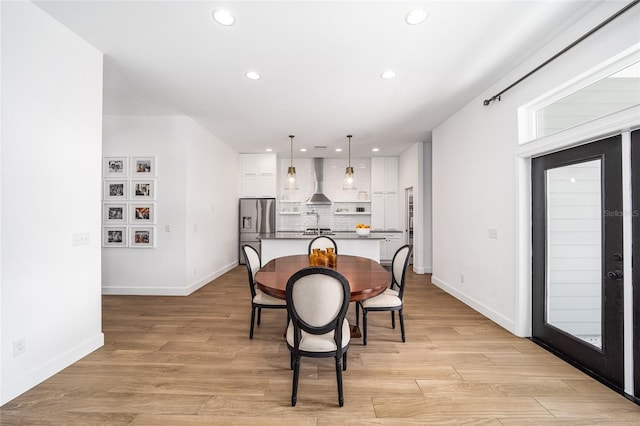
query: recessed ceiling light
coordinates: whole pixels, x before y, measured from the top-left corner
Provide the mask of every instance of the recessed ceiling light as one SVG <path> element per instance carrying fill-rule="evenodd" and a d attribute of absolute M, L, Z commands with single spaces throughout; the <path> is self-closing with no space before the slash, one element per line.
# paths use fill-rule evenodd
<path fill-rule="evenodd" d="M 386 70 L 388 71 L 385 71 L 379 76 L 383 79 L 391 79 L 395 77 L 396 75 L 396 73 L 395 72 L 391 70 Z"/>
<path fill-rule="evenodd" d="M 342 148 L 336 148 L 335 151 L 338 152 L 342 152 Z"/>
<path fill-rule="evenodd" d="M 414 9 L 408 13 L 405 19 L 406 23 L 410 25 L 416 25 L 422 23 L 428 16 L 428 14 L 426 10 L 422 9 Z"/>
<path fill-rule="evenodd" d="M 270 148 L 266 148 L 267 153 L 268 152 L 272 152 L 272 149 Z"/>
<path fill-rule="evenodd" d="M 372 151 L 375 152 L 379 152 L 379 148 L 373 148 Z"/>
<path fill-rule="evenodd" d="M 233 25 L 235 21 L 235 18 L 228 11 L 219 9 L 213 11 L 212 15 L 215 21 L 222 25 L 227 26 Z"/>
<path fill-rule="evenodd" d="M 245 74 L 247 78 L 251 79 L 252 80 L 257 80 L 261 78 L 260 74 L 254 71 L 250 71 Z"/>
<path fill-rule="evenodd" d="M 305 148 L 301 148 L 300 150 L 301 152 L 305 152 L 308 150 Z"/>

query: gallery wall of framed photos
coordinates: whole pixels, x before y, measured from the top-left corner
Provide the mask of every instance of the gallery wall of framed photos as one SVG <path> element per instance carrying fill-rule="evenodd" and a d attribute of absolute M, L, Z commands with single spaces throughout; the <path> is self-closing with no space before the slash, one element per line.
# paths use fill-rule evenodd
<path fill-rule="evenodd" d="M 153 248 L 155 244 L 156 190 L 157 169 L 155 156 L 111 156 L 103 158 L 103 225 L 102 246 L 107 247 Z"/>

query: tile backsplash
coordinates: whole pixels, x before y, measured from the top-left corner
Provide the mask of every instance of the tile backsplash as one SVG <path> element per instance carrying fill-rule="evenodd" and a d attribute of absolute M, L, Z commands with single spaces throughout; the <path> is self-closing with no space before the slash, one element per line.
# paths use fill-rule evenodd
<path fill-rule="evenodd" d="M 352 159 L 351 164 L 354 169 L 354 174 L 357 190 L 353 191 L 345 191 L 341 188 L 348 159 L 324 159 L 324 173 L 323 192 L 332 201 L 332 205 L 308 205 L 304 202 L 312 195 L 315 189 L 312 159 L 294 159 L 298 190 L 290 191 L 284 189 L 284 175 L 291 161 L 287 159 L 281 159 L 278 176 L 279 188 L 279 194 L 277 206 L 277 229 L 283 231 L 299 231 L 316 226 L 316 217 L 306 213 L 314 211 L 319 214 L 319 227 L 324 228 L 330 228 L 335 231 L 353 231 L 358 223 L 370 224 L 370 182 L 371 178 L 370 159 Z M 358 209 L 364 209 L 364 214 L 356 214 Z"/>

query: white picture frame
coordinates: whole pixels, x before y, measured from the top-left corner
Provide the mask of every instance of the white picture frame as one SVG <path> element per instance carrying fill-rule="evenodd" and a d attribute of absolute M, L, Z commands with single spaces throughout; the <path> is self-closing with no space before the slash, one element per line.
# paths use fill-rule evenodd
<path fill-rule="evenodd" d="M 128 176 L 129 171 L 128 162 L 128 157 L 124 156 L 115 156 L 111 157 L 103 157 L 103 177 L 108 178 L 119 178 Z"/>
<path fill-rule="evenodd" d="M 155 203 L 130 203 L 130 224 L 151 224 L 155 223 Z"/>
<path fill-rule="evenodd" d="M 103 229 L 102 243 L 103 247 L 127 247 L 128 243 L 128 228 L 125 226 L 104 226 Z"/>
<path fill-rule="evenodd" d="M 155 179 L 131 179 L 131 185 L 130 192 L 132 200 L 155 200 L 156 196 L 155 183 Z"/>
<path fill-rule="evenodd" d="M 129 247 L 134 248 L 155 248 L 155 227 L 151 226 L 135 226 L 129 228 Z"/>
<path fill-rule="evenodd" d="M 110 180 L 104 180 L 103 196 L 103 200 L 116 201 L 128 200 L 128 193 L 129 187 L 128 180 L 124 179 L 116 180 Z"/>
<path fill-rule="evenodd" d="M 138 156 L 136 157 L 131 157 L 131 177 L 139 177 L 141 178 L 156 177 L 156 156 Z"/>
<path fill-rule="evenodd" d="M 128 221 L 128 213 L 129 211 L 127 203 L 103 203 L 103 224 L 126 224 Z"/>

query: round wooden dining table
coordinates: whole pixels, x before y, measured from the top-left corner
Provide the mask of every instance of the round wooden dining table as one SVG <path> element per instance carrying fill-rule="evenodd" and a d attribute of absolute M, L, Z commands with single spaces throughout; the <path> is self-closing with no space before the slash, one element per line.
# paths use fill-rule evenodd
<path fill-rule="evenodd" d="M 354 302 L 367 299 L 383 292 L 391 282 L 391 274 L 377 262 L 371 259 L 357 256 L 345 255 L 337 255 L 337 266 L 333 268 L 345 276 L 349 283 L 351 292 L 350 302 Z M 259 270 L 254 278 L 256 284 L 262 291 L 273 297 L 285 300 L 286 281 L 297 271 L 309 266 L 309 255 L 292 255 L 273 259 L 266 264 Z"/>
<path fill-rule="evenodd" d="M 350 301 L 354 302 L 373 297 L 383 292 L 391 282 L 391 274 L 377 262 L 371 259 L 357 256 L 345 255 L 338 255 L 336 268 L 332 268 L 341 273 L 348 280 L 351 292 Z M 266 264 L 256 273 L 254 280 L 257 286 L 264 292 L 269 295 L 282 300 L 286 299 L 285 292 L 287 281 L 297 271 L 309 266 L 309 255 L 292 255 L 273 259 Z M 351 337 L 356 338 L 362 337 L 356 318 L 356 325 L 350 325 Z"/>

